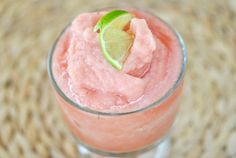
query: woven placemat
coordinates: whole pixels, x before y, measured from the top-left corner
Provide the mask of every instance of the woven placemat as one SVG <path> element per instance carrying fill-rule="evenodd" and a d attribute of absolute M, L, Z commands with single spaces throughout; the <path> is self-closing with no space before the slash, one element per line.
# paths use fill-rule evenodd
<path fill-rule="evenodd" d="M 135 0 L 124 2 L 105 0 L 85 0 L 73 1 L 53 0 L 49 1 L 43 0 L 23 0 L 19 1 L 7 0 L 0 0 L 0 7 L 0 158 L 32 158 L 36 157 L 45 158 L 49 157 L 62 158 L 74 158 L 79 157 L 74 140 L 64 123 L 49 84 L 46 69 L 46 60 L 48 51 L 62 28 L 80 12 L 116 5 L 125 6 L 129 5 L 143 8 L 151 9 L 177 29 L 183 37 L 186 43 L 188 52 L 188 66 L 182 104 L 173 134 L 171 154 L 170 158 L 231 158 L 236 157 L 236 43 L 236 0 L 201 0 L 197 1 L 185 0 L 170 0 L 166 2 L 162 0 Z"/>

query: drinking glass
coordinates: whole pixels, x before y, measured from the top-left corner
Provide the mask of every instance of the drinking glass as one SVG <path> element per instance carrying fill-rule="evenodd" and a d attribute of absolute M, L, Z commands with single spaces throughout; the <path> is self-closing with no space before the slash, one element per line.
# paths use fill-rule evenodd
<path fill-rule="evenodd" d="M 169 134 L 176 116 L 180 103 L 180 96 L 183 85 L 183 81 L 186 65 L 186 51 L 184 43 L 180 35 L 162 20 L 161 20 L 175 34 L 182 49 L 181 56 L 182 54 L 182 62 L 181 69 L 179 72 L 178 77 L 171 88 L 165 94 L 165 95 L 158 99 L 153 103 L 142 108 L 126 112 L 103 112 L 90 109 L 88 107 L 80 105 L 68 97 L 62 90 L 56 81 L 53 68 L 54 56 L 57 45 L 65 39 L 67 30 L 70 26 L 69 24 L 62 32 L 57 39 L 50 52 L 48 58 L 48 73 L 57 100 L 62 112 L 65 121 L 78 143 L 78 148 L 82 157 L 88 158 L 89 157 L 93 158 L 102 157 L 117 157 L 158 158 L 168 156 L 170 141 Z M 155 18 L 161 19 L 159 17 L 155 16 Z"/>

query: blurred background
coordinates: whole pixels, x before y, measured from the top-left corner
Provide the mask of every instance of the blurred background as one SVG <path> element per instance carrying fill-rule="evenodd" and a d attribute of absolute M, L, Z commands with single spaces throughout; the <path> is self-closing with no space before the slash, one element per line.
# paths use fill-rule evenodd
<path fill-rule="evenodd" d="M 188 52 L 188 61 L 184 91 L 181 108 L 173 133 L 172 139 L 171 158 L 236 158 L 236 42 L 236 0 L 230 0 L 128 0 L 124 1 L 106 0 L 79 0 L 75 1 L 53 0 L 0 0 L 0 7 L 0 158 L 75 158 L 79 155 L 76 149 L 75 142 L 65 125 L 50 87 L 46 69 L 46 61 L 48 52 L 59 33 L 78 13 L 111 6 L 131 6 L 151 10 L 173 26 L 184 38 Z"/>

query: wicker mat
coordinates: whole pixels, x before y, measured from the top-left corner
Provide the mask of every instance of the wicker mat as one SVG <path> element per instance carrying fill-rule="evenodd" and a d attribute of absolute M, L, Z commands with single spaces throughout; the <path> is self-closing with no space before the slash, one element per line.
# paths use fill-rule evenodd
<path fill-rule="evenodd" d="M 178 30 L 186 42 L 188 53 L 188 66 L 181 109 L 173 132 L 172 141 L 171 158 L 231 158 L 236 157 L 236 46 L 236 0 L 230 0 L 192 0 L 168 0 L 168 2 L 161 0 L 135 0 L 131 1 L 91 0 L 68 1 L 58 0 L 17 0 L 0 0 L 0 7 L 0 158 L 45 158 L 49 157 L 62 158 L 74 158 L 79 157 L 73 138 L 64 123 L 49 84 L 46 68 L 46 61 L 48 50 L 63 27 L 79 13 L 109 6 L 125 6 L 129 5 L 142 8 L 151 9 L 161 17 L 167 21 Z"/>

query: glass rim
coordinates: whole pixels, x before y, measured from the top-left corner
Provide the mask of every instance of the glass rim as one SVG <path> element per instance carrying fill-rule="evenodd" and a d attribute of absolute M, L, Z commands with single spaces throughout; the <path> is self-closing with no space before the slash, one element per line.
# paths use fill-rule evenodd
<path fill-rule="evenodd" d="M 47 69 L 50 80 L 57 93 L 68 103 L 78 109 L 91 114 L 101 115 L 108 116 L 115 116 L 126 115 L 141 112 L 158 106 L 162 104 L 166 99 L 172 95 L 181 83 L 182 80 L 184 76 L 186 70 L 187 54 L 186 48 L 183 40 L 179 33 L 174 29 L 166 22 L 159 17 L 152 13 L 148 11 L 141 10 L 141 11 L 149 14 L 160 20 L 163 23 L 172 31 L 177 38 L 182 51 L 182 60 L 181 69 L 176 80 L 169 90 L 161 97 L 156 101 L 144 107 L 129 111 L 125 112 L 104 112 L 92 109 L 85 106 L 82 106 L 71 99 L 63 92 L 57 83 L 54 76 L 52 68 L 52 64 L 54 52 L 58 42 L 59 41 L 61 37 L 70 25 L 70 24 L 65 27 L 61 32 L 57 38 L 53 45 L 49 51 L 47 63 Z M 135 9 L 137 8 L 133 8 L 131 9 Z M 136 9 L 139 10 L 141 9 Z"/>

